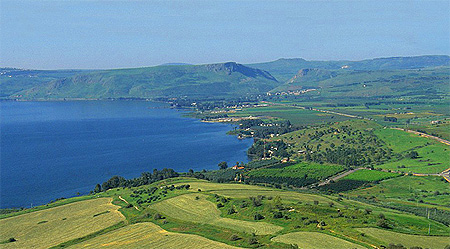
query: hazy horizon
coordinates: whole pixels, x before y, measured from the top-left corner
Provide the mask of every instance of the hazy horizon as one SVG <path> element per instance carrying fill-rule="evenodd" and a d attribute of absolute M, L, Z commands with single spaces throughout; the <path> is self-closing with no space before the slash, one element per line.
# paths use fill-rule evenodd
<path fill-rule="evenodd" d="M 182 1 L 96 1 L 24 0 L 15 1 L 1 0 L 0 67 L 8 67 L 34 69 L 103 69 L 145 67 L 171 63 L 205 64 L 232 61 L 245 64 L 272 61 L 282 58 L 302 58 L 308 60 L 358 60 L 388 57 L 432 55 L 450 55 L 450 2 L 446 1 L 318 1 Z"/>

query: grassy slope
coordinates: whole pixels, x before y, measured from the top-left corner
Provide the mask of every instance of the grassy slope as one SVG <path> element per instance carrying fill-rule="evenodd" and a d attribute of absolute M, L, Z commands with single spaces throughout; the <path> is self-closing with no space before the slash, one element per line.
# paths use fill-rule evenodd
<path fill-rule="evenodd" d="M 441 193 L 450 193 L 449 185 L 442 177 L 432 176 L 417 177 L 411 176 L 403 176 L 383 181 L 379 184 L 371 187 L 355 190 L 349 193 L 350 196 L 367 196 L 365 197 L 375 196 L 377 199 L 396 202 L 408 203 L 408 199 L 412 199 L 410 205 L 417 205 L 417 201 L 420 199 L 433 204 L 450 207 L 450 197 Z M 439 190 L 439 195 L 434 193 Z M 450 210 L 450 208 L 446 209 Z"/>
<path fill-rule="evenodd" d="M 268 71 L 278 79 L 281 81 L 286 81 L 293 77 L 300 69 L 309 68 L 313 68 L 335 70 L 339 70 L 342 66 L 346 65 L 350 66 L 350 69 L 357 70 L 382 70 L 405 69 L 442 66 L 449 66 L 449 56 L 417 56 L 415 57 L 401 57 L 381 58 L 358 61 L 308 61 L 300 58 L 286 59 L 281 59 L 270 62 L 250 64 L 251 67 L 262 69 Z"/>
<path fill-rule="evenodd" d="M 21 91 L 44 84 L 53 80 L 60 79 L 67 77 L 70 77 L 76 74 L 87 72 L 87 70 L 32 70 L 12 69 L 8 69 L 0 68 L 0 70 L 3 74 L 0 75 L 0 98 L 4 98 Z"/>
<path fill-rule="evenodd" d="M 419 246 L 425 248 L 443 248 L 450 244 L 450 237 L 438 237 L 422 236 L 402 234 L 375 228 L 360 228 L 358 230 L 364 233 L 368 236 L 374 237 L 378 240 L 384 242 L 386 246 L 390 241 L 395 241 L 396 244 L 401 244 L 407 247 Z"/>
<path fill-rule="evenodd" d="M 0 220 L 0 241 L 3 241 L 13 236 L 17 241 L 12 243 L 3 244 L 1 248 L 47 248 L 63 242 L 85 236 L 89 234 L 113 225 L 125 219 L 124 216 L 118 211 L 118 207 L 111 204 L 111 198 L 102 198 L 98 199 L 86 200 L 44 210 L 29 213 Z"/>
<path fill-rule="evenodd" d="M 146 68 L 108 70 L 76 75 L 71 77 L 53 81 L 42 87 L 38 87 L 22 92 L 27 99 L 42 98 L 104 98 L 135 97 L 140 98 L 184 96 L 196 97 L 241 95 L 262 93 L 268 91 L 279 84 L 270 74 L 252 69 L 225 63 L 221 64 L 203 65 L 195 66 L 191 65 L 161 66 Z"/>
<path fill-rule="evenodd" d="M 245 116 L 265 116 L 276 117 L 289 120 L 292 124 L 301 125 L 309 125 L 322 123 L 335 122 L 341 121 L 349 119 L 348 117 L 338 116 L 340 115 L 327 114 L 314 111 L 296 108 L 292 107 L 278 106 L 272 106 L 268 107 L 247 108 L 241 111 L 239 111 L 233 114 L 229 114 L 229 116 L 236 116 L 240 117 Z"/>
<path fill-rule="evenodd" d="M 273 234 L 283 229 L 281 227 L 264 222 L 258 222 L 242 221 L 220 217 L 220 212 L 214 204 L 205 199 L 205 196 L 200 194 L 192 194 L 188 195 L 184 195 L 161 202 L 151 206 L 159 212 L 177 219 L 203 224 L 204 223 L 217 226 L 244 232 L 252 232 L 259 235 Z M 196 197 L 200 197 L 197 201 Z"/>
<path fill-rule="evenodd" d="M 158 182 L 149 186 L 127 189 L 113 189 L 99 195 L 114 197 L 114 203 L 121 206 L 120 210 L 130 223 L 151 221 L 163 227 L 165 231 L 151 224 L 127 227 L 94 236 L 70 244 L 77 247 L 84 245 L 93 247 L 108 246 L 134 247 L 135 243 L 148 245 L 150 248 L 165 242 L 175 247 L 181 243 L 195 247 L 196 243 L 216 243 L 196 236 L 189 237 L 171 232 L 177 232 L 195 234 L 231 245 L 249 247 L 248 240 L 251 236 L 247 233 L 242 233 L 243 228 L 246 232 L 260 229 L 279 235 L 294 232 L 321 232 L 360 244 L 367 245 L 380 242 L 372 237 L 364 237 L 354 228 L 374 226 L 380 212 L 384 213 L 388 220 L 395 225 L 393 231 L 422 234 L 426 234 L 430 222 L 433 235 L 448 234 L 449 228 L 435 222 L 420 217 L 349 200 L 339 200 L 335 197 L 300 193 L 240 184 L 219 184 L 185 178 L 180 178 Z M 178 185 L 187 184 L 192 185 L 189 191 L 175 190 L 163 196 L 157 193 L 162 198 L 151 204 L 137 205 L 140 211 L 134 208 L 125 208 L 126 204 L 117 198 L 120 194 L 131 203 L 136 203 L 136 199 L 143 198 L 129 196 L 134 190 L 156 186 L 164 186 L 172 184 Z M 86 205 L 91 202 L 105 199 L 95 199 L 65 205 L 45 210 L 34 212 L 0 220 L 4 222 L 10 219 L 23 219 L 30 215 L 38 215 L 42 212 L 53 213 L 59 209 L 69 208 L 74 205 Z M 282 205 L 295 211 L 280 210 L 290 219 L 275 219 L 271 215 L 278 210 L 275 205 L 276 196 L 280 196 Z M 241 203 L 249 203 L 249 196 L 266 195 L 262 206 L 258 207 L 249 206 L 243 207 Z M 232 198 L 224 206 L 217 211 L 213 197 L 214 193 Z M 271 235 L 256 235 L 257 240 L 262 244 L 277 247 L 282 245 L 270 241 Z M 93 214 L 90 213 L 86 219 L 91 221 L 90 227 L 95 227 L 104 223 L 97 223 L 92 220 L 112 213 L 104 213 L 95 217 L 92 216 L 105 211 L 101 208 Z M 324 230 L 319 229 L 315 223 L 304 223 L 310 220 L 317 220 L 326 222 Z M 152 220 L 156 210 L 168 216 L 163 220 Z M 263 221 L 253 222 L 253 215 L 257 211 L 266 217 Z M 69 240 L 74 237 L 63 237 L 71 234 L 65 233 L 72 228 L 66 228 L 59 231 L 64 239 Z M 236 234 L 243 239 L 236 241 L 229 241 L 231 234 Z M 233 206 L 238 213 L 228 214 L 227 210 Z M 42 236 L 39 231 L 33 230 L 33 236 Z M 363 209 L 371 209 L 374 213 L 367 214 Z M 78 235 L 83 237 L 91 230 L 84 229 L 85 233 Z M 18 245 L 14 242 L 3 245 L 11 246 Z M 203 224 L 199 225 L 200 219 L 206 219 Z M 343 216 L 332 215 L 340 212 Z M 40 226 L 51 223 L 50 222 L 36 225 Z M 76 216 L 84 216 L 77 213 L 72 213 Z M 79 228 L 78 223 L 71 226 Z M 25 223 L 16 223 L 19 227 Z M 161 238 L 159 234 L 168 235 Z M 199 196 L 199 201 L 194 197 Z M 268 196 L 273 196 L 269 201 Z M 284 230 L 279 231 L 280 227 Z M 160 231 L 154 234 L 156 230 Z M 313 202 L 317 201 L 318 205 Z"/>
<path fill-rule="evenodd" d="M 408 158 L 404 158 L 398 161 L 389 162 L 378 166 L 379 168 L 396 170 L 417 173 L 439 173 L 449 168 L 450 166 L 448 163 L 450 160 L 449 147 L 439 142 L 413 134 L 398 130 L 386 129 L 379 129 L 374 133 L 379 137 L 395 152 L 400 153 L 404 153 L 413 150 L 419 153 L 419 158 L 414 159 Z"/>
<path fill-rule="evenodd" d="M 145 222 L 131 225 L 97 237 L 82 243 L 73 246 L 73 248 L 144 248 L 152 248 L 171 249 L 175 248 L 200 249 L 204 248 L 207 249 L 219 249 L 223 248 L 227 249 L 238 248 L 207 239 L 197 235 L 184 234 L 169 232 L 154 224 L 149 222 Z"/>
<path fill-rule="evenodd" d="M 363 169 L 364 170 L 359 170 L 352 173 L 342 178 L 343 180 L 347 179 L 348 180 L 369 181 L 379 181 L 387 179 L 401 175 L 397 173 L 386 172 L 373 170 L 369 170 Z"/>
<path fill-rule="evenodd" d="M 353 248 L 365 248 L 363 246 L 349 242 L 348 241 L 324 234 L 315 232 L 293 232 L 295 233 L 290 233 L 278 236 L 271 239 L 276 242 L 281 242 L 287 244 L 294 244 L 301 248 L 305 249 L 324 248 L 344 249 Z"/>

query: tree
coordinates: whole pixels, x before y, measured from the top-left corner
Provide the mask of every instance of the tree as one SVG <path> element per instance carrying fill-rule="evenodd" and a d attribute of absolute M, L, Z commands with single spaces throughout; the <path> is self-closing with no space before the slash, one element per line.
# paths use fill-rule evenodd
<path fill-rule="evenodd" d="M 409 159 L 410 158 L 413 159 L 418 158 L 419 154 L 415 151 L 414 150 L 410 152 L 406 155 Z"/>
<path fill-rule="evenodd" d="M 191 175 L 195 174 L 193 173 L 195 172 L 191 169 L 189 169 L 188 173 Z"/>
<path fill-rule="evenodd" d="M 224 169 L 228 168 L 227 162 L 223 161 L 224 162 L 220 162 L 218 165 L 219 169 Z"/>
<path fill-rule="evenodd" d="M 100 184 L 97 184 L 94 189 L 94 193 L 98 193 L 102 191 Z"/>

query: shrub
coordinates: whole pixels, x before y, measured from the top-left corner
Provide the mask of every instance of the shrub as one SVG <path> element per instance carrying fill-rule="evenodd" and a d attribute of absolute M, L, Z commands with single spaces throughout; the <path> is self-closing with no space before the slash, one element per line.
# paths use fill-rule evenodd
<path fill-rule="evenodd" d="M 8 239 L 8 242 L 13 242 L 18 241 L 13 237 L 12 237 Z"/>
<path fill-rule="evenodd" d="M 260 215 L 262 214 L 257 213 L 255 214 L 254 215 L 254 220 L 260 220 L 264 219 L 264 216 Z"/>
<path fill-rule="evenodd" d="M 230 215 L 235 213 L 237 212 L 233 209 L 235 208 L 230 208 L 227 213 Z"/>
<path fill-rule="evenodd" d="M 241 239 L 238 235 L 234 234 L 232 236 L 231 234 L 230 240 L 233 241 L 240 240 Z"/>
<path fill-rule="evenodd" d="M 251 245 L 258 244 L 258 242 L 256 238 L 252 237 L 250 238 L 249 239 L 249 244 Z"/>
<path fill-rule="evenodd" d="M 379 219 L 376 224 L 378 226 L 384 228 L 389 229 L 391 228 L 389 224 L 386 219 Z"/>
<path fill-rule="evenodd" d="M 221 208 L 225 206 L 221 203 L 218 203 L 217 206 L 217 208 Z"/>
<path fill-rule="evenodd" d="M 273 218 L 282 218 L 283 216 L 284 215 L 280 212 L 275 212 L 273 216 Z"/>
<path fill-rule="evenodd" d="M 164 218 L 161 214 L 157 213 L 153 216 L 154 220 L 164 219 Z"/>

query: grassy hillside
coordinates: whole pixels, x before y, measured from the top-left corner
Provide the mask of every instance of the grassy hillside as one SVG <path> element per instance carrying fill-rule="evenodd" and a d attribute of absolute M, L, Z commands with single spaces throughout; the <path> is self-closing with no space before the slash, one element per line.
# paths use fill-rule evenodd
<path fill-rule="evenodd" d="M 196 249 L 229 249 L 238 248 L 214 241 L 205 238 L 197 235 L 184 234 L 169 232 L 154 224 L 149 222 L 145 222 L 131 225 L 103 235 L 76 245 L 72 248 L 118 248 L 122 249 L 133 248 L 150 248 L 173 249 L 177 248 Z"/>
<path fill-rule="evenodd" d="M 340 239 L 326 234 L 314 232 L 293 232 L 295 233 L 290 233 L 278 236 L 271 239 L 276 242 L 281 242 L 287 244 L 297 245 L 300 248 L 309 249 L 322 248 L 326 248 L 345 249 L 352 248 L 356 249 L 365 248 L 363 246 Z"/>
<path fill-rule="evenodd" d="M 448 83 L 450 75 L 450 68 L 446 67 L 441 68 L 397 70 L 358 71 L 346 69 L 331 70 L 313 69 L 302 69 L 286 83 L 275 89 L 271 92 L 278 92 L 290 90 L 307 89 L 319 89 L 320 96 L 327 97 L 363 97 L 386 96 L 405 96 L 428 95 L 439 95 L 448 94 Z"/>
<path fill-rule="evenodd" d="M 159 248 L 236 248 L 240 247 L 289 248 L 290 244 L 296 244 L 302 248 L 313 248 L 318 245 L 330 245 L 334 248 L 371 248 L 371 245 L 379 246 L 391 243 L 406 243 L 402 238 L 410 238 L 408 245 L 421 245 L 426 242 L 438 246 L 445 245 L 450 228 L 432 220 L 406 213 L 334 196 L 302 193 L 242 184 L 220 184 L 188 178 L 173 178 L 138 187 L 112 189 L 89 196 L 90 200 L 81 200 L 77 202 L 7 218 L 0 219 L 1 248 L 22 248 L 33 243 L 34 248 L 46 248 L 52 246 L 56 248 L 134 248 L 138 247 Z M 109 229 L 98 231 L 122 219 L 104 221 L 116 211 L 118 205 L 127 222 Z M 139 203 L 138 199 L 155 199 L 150 203 Z M 96 196 L 113 198 L 115 206 L 111 205 L 110 200 Z M 44 229 L 30 229 L 30 225 L 36 227 L 49 226 Z M 6 242 L 9 237 L 17 238 L 16 242 Z M 432 236 L 426 236 L 430 225 Z M 19 231 L 26 231 L 27 236 L 21 236 Z M 387 236 L 395 232 L 399 236 Z M 377 236 L 382 233 L 389 233 L 385 236 Z M 312 244 L 312 240 L 317 240 L 316 244 Z M 110 210 L 108 206 L 116 209 Z"/>
<path fill-rule="evenodd" d="M 124 220 L 124 216 L 116 210 L 120 207 L 111 204 L 111 198 L 102 198 L 77 202 L 61 206 L 8 218 L 0 219 L 0 241 L 4 241 L 9 238 L 13 238 L 18 240 L 12 243 L 0 244 L 0 248 L 48 248 L 70 240 L 85 236 L 89 234 L 114 225 Z"/>
<path fill-rule="evenodd" d="M 345 66 L 350 70 L 368 70 L 372 71 L 377 70 L 415 69 L 429 67 L 450 66 L 450 56 L 416 56 L 414 57 L 398 57 L 380 58 L 358 61 L 308 61 L 300 58 L 286 59 L 280 59 L 275 61 L 262 63 L 248 64 L 252 67 L 268 71 L 280 81 L 285 82 L 292 78 L 300 69 L 316 69 L 337 70 Z"/>
<path fill-rule="evenodd" d="M 192 97 L 206 97 L 214 95 L 215 97 L 264 93 L 279 85 L 276 79 L 267 72 L 247 67 L 233 62 L 226 63 L 205 65 L 177 65 L 143 68 L 108 70 L 77 75 L 62 79 L 54 80 L 44 85 L 21 92 L 25 98 L 30 99 L 42 98 L 46 99 L 63 98 L 146 98 L 187 96 Z"/>
<path fill-rule="evenodd" d="M 74 75 L 89 72 L 86 70 L 28 70 L 24 69 L 4 68 L 0 68 L 0 98 L 6 98 L 19 92 L 28 89 L 42 85 L 53 80 L 60 79 L 73 76 Z"/>

